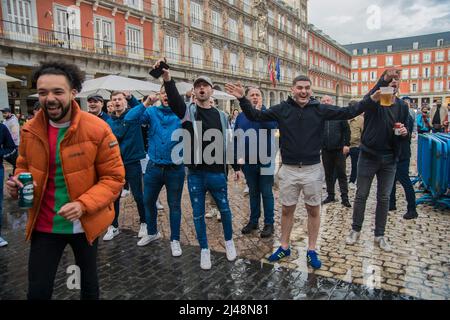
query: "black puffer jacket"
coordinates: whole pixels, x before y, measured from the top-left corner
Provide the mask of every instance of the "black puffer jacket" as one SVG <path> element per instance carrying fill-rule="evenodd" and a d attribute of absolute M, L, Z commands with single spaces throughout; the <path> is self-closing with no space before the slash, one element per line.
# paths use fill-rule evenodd
<path fill-rule="evenodd" d="M 322 147 L 325 150 L 336 150 L 341 149 L 345 146 L 350 146 L 350 128 L 348 124 L 348 121 L 344 120 L 332 120 L 330 121 L 326 121 L 325 123 Z"/>

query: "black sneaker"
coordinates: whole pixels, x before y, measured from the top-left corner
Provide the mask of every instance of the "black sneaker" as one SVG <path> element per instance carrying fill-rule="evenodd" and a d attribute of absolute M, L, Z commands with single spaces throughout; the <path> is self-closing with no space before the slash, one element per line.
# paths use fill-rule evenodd
<path fill-rule="evenodd" d="M 342 199 L 342 205 L 348 208 L 351 208 L 351 205 L 348 199 L 344 199 L 343 201 Z"/>
<path fill-rule="evenodd" d="M 336 201 L 334 197 L 332 197 L 328 196 L 322 203 L 323 204 L 327 204 L 333 202 L 335 202 Z"/>
<path fill-rule="evenodd" d="M 406 214 L 402 217 L 407 220 L 416 219 L 418 216 L 417 211 L 413 210 L 408 210 Z"/>
<path fill-rule="evenodd" d="M 250 222 L 242 229 L 242 234 L 248 234 L 252 232 L 253 230 L 257 230 L 258 229 L 258 225 L 256 224 L 254 224 Z"/>
<path fill-rule="evenodd" d="M 389 205 L 389 211 L 396 211 L 397 209 L 395 205 Z"/>
<path fill-rule="evenodd" d="M 274 228 L 273 224 L 265 224 L 263 229 L 261 233 L 260 234 L 261 238 L 267 238 L 272 236 L 274 232 Z"/>

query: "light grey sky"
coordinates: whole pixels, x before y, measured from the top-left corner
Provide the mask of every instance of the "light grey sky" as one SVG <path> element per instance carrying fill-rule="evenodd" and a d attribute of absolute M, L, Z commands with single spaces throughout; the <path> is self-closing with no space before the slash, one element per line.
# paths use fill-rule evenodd
<path fill-rule="evenodd" d="M 411 36 L 450 31 L 450 0 L 417 0 L 413 1 L 407 0 L 308 0 L 308 20 L 339 43 L 343 45 L 347 44 Z M 377 10 L 380 14 L 381 19 L 377 19 Z"/>

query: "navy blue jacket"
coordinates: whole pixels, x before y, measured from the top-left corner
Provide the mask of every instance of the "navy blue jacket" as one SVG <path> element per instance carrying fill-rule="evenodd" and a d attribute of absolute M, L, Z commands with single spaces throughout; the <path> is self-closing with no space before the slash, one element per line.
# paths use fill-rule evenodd
<path fill-rule="evenodd" d="M 0 166 L 3 167 L 3 157 L 13 152 L 14 151 L 16 147 L 14 142 L 8 129 L 5 125 L 0 123 Z"/>
<path fill-rule="evenodd" d="M 263 154 L 263 157 L 272 158 L 276 155 L 274 153 L 272 156 L 272 150 L 276 152 L 274 144 L 274 137 L 272 129 L 276 129 L 278 125 L 276 121 L 261 122 L 253 121 L 249 120 L 245 114 L 246 113 L 240 113 L 236 119 L 234 127 L 235 136 L 238 129 L 242 129 L 244 133 L 250 130 L 255 130 L 257 139 L 257 144 L 254 149 L 257 153 L 256 155 L 250 154 L 250 142 L 249 135 L 245 136 L 245 158 L 244 158 L 246 165 L 252 159 L 256 157 L 258 164 L 262 164 L 261 163 L 259 155 L 260 139 L 261 129 L 265 130 L 267 141 L 266 140 L 267 150 L 266 154 Z M 237 150 L 238 146 L 237 139 L 238 138 L 236 135 L 234 144 L 235 156 L 235 160 L 237 160 L 238 154 Z M 266 106 L 262 106 L 261 110 L 266 110 Z M 270 165 L 270 163 L 265 163 L 265 165 Z"/>
<path fill-rule="evenodd" d="M 102 119 L 106 122 L 111 118 L 110 115 L 105 112 L 101 111 L 99 115 L 97 116 Z"/>
<path fill-rule="evenodd" d="M 157 164 L 166 165 L 174 164 L 172 157 L 172 150 L 178 143 L 178 141 L 172 141 L 172 133 L 176 130 L 181 128 L 181 121 L 177 115 L 172 111 L 170 107 L 158 106 L 146 108 L 142 103 L 129 111 L 124 119 L 127 121 L 137 121 L 141 124 L 148 124 L 148 131 L 147 135 L 148 139 L 148 153 L 150 161 Z M 180 156 L 179 161 L 176 161 L 176 164 L 181 164 L 182 158 L 182 153 L 177 154 Z"/>

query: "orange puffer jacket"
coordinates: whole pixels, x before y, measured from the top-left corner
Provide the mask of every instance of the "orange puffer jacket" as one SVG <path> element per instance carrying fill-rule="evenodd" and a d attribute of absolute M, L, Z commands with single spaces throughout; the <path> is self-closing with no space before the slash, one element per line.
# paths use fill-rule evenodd
<path fill-rule="evenodd" d="M 124 183 L 124 177 L 125 173 L 118 143 L 107 123 L 95 116 L 81 110 L 77 103 L 73 100 L 72 105 L 71 123 L 60 145 L 60 151 L 63 173 L 71 201 L 78 201 L 82 203 L 85 211 L 80 220 L 87 239 L 91 244 L 111 223 L 114 217 L 113 201 L 118 197 Z M 42 109 L 35 118 L 26 123 L 22 129 L 16 175 L 25 172 L 31 172 L 37 185 L 34 192 L 34 203 L 29 213 L 26 231 L 26 240 L 30 239 L 36 222 L 49 173 L 48 119 Z"/>

